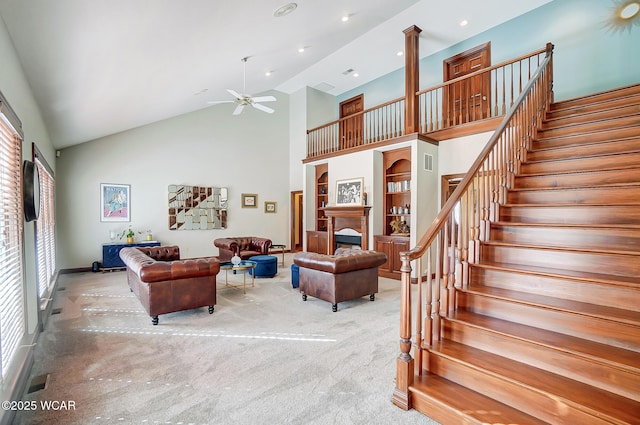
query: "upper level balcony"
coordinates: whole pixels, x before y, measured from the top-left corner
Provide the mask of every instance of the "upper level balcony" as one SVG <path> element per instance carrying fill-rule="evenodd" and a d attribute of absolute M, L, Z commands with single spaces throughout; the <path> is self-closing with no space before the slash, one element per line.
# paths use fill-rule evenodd
<path fill-rule="evenodd" d="M 339 119 L 307 131 L 307 154 L 305 162 L 344 154 L 387 144 L 395 143 L 403 136 L 416 133 L 434 141 L 443 140 L 464 135 L 494 130 L 527 83 L 544 58 L 547 51 L 553 47 L 549 44 L 544 48 L 492 66 L 483 68 L 427 89 L 417 91 L 412 98 L 408 95 Z M 417 113 L 407 112 L 407 101 L 417 105 Z M 408 123 L 414 114 L 418 123 Z M 407 132 L 407 128 L 416 130 Z"/>

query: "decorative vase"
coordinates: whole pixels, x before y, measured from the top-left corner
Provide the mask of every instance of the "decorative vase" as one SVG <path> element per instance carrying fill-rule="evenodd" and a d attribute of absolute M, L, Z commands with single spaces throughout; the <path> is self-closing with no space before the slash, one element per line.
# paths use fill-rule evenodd
<path fill-rule="evenodd" d="M 234 254 L 234 255 L 231 259 L 231 261 L 234 267 L 237 267 L 240 263 L 242 261 L 240 257 L 236 254 Z"/>
<path fill-rule="evenodd" d="M 126 240 L 128 244 L 133 244 L 134 242 L 134 237 L 127 237 L 127 239 Z"/>
<path fill-rule="evenodd" d="M 152 234 L 150 233 L 149 232 L 146 236 L 146 240 L 148 241 L 152 241 Z"/>

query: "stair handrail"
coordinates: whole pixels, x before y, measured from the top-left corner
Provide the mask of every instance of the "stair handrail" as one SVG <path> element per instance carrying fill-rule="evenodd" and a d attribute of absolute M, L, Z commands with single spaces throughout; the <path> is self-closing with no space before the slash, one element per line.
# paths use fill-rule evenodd
<path fill-rule="evenodd" d="M 422 374 L 421 348 L 430 346 L 440 338 L 440 317 L 452 313 L 455 306 L 455 287 L 465 287 L 468 283 L 468 263 L 478 262 L 480 241 L 485 240 L 489 230 L 488 224 L 498 218 L 498 207 L 506 202 L 506 190 L 512 186 L 514 176 L 519 170 L 535 131 L 553 100 L 553 72 L 552 61 L 553 45 L 548 42 L 544 59 L 503 119 L 463 179 L 445 203 L 430 226 L 414 248 L 400 253 L 401 267 L 400 350 L 396 365 L 397 374 L 393 402 L 404 409 L 410 408 L 409 387 L 413 386 L 414 373 Z M 414 360 L 411 355 L 412 310 L 411 305 L 412 281 L 412 260 L 416 263 L 415 279 L 418 289 L 418 300 L 415 314 L 416 328 L 414 354 L 418 363 L 414 371 Z M 424 333 L 422 329 L 422 303 L 423 291 L 425 299 Z M 422 269 L 422 258 L 427 255 L 426 270 Z M 426 283 L 426 291 L 421 290 L 423 279 Z"/>

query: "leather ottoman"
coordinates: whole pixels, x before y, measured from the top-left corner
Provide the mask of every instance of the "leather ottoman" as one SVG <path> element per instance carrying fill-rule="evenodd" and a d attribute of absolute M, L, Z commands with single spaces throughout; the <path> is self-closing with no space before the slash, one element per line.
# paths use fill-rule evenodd
<path fill-rule="evenodd" d="M 265 255 L 260 255 L 256 256 L 253 256 L 248 259 L 251 261 L 255 261 L 257 264 L 255 269 L 248 271 L 255 277 L 265 277 L 269 278 L 274 277 L 277 273 L 277 259 L 275 256 Z"/>

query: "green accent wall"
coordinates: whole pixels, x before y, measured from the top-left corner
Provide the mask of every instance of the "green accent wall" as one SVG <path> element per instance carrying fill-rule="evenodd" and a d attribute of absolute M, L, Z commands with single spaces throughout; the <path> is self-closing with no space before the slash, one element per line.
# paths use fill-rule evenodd
<path fill-rule="evenodd" d="M 632 27 L 614 30 L 610 24 L 616 1 L 612 0 L 556 0 L 430 56 L 420 59 L 420 88 L 424 89 L 442 83 L 442 60 L 489 41 L 491 45 L 492 65 L 543 48 L 549 42 L 554 43 L 554 91 L 556 100 L 571 98 L 640 82 L 640 23 L 638 17 Z M 339 102 L 361 93 L 365 93 L 365 109 L 404 95 L 404 68 L 337 96 Z M 428 37 L 428 28 L 422 28 L 421 43 Z M 404 37 L 402 29 L 398 29 L 398 37 Z"/>

